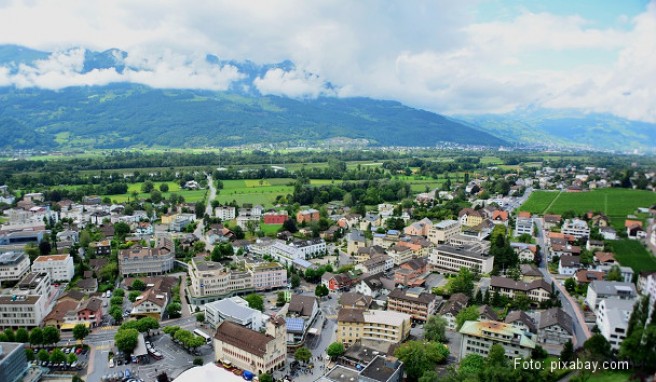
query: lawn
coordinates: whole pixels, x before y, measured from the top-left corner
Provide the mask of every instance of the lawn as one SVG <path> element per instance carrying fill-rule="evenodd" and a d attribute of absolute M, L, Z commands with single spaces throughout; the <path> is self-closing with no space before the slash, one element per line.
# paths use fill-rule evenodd
<path fill-rule="evenodd" d="M 612 241 L 611 244 L 615 253 L 616 260 L 620 262 L 621 265 L 631 267 L 635 272 L 648 271 L 656 271 L 656 259 L 639 241 L 627 239 Z"/>
<path fill-rule="evenodd" d="M 200 201 L 204 201 L 206 194 L 206 190 L 180 190 L 174 193 L 184 197 L 185 201 L 192 203 Z M 112 195 L 104 195 L 101 197 L 109 197 L 113 202 L 120 203 L 124 203 L 128 201 L 133 199 L 131 192 L 126 194 Z M 139 199 L 146 199 L 150 197 L 150 193 L 139 193 L 138 196 Z M 166 192 L 161 194 L 165 198 L 169 198 L 172 192 Z"/>
<path fill-rule="evenodd" d="M 266 207 L 274 204 L 278 195 L 285 195 L 293 193 L 293 187 L 287 185 L 294 179 L 286 178 L 273 178 L 275 179 L 237 180 L 223 180 L 223 188 L 219 192 L 216 199 L 222 203 L 228 203 L 234 200 L 239 204 L 247 203 L 256 204 L 260 204 Z"/>
<path fill-rule="evenodd" d="M 588 382 L 623 382 L 628 381 L 632 374 L 631 372 L 627 371 L 606 371 L 595 374 L 592 374 L 588 380 Z"/>
<path fill-rule="evenodd" d="M 637 207 L 648 207 L 656 203 L 656 193 L 648 191 L 617 188 L 607 188 L 609 189 L 594 190 L 587 192 L 571 193 L 565 192 L 559 193 L 555 192 L 537 191 L 532 193 L 527 202 L 522 205 L 520 210 L 527 211 L 538 214 L 549 213 L 561 214 L 570 210 L 580 214 L 590 211 L 598 211 L 607 215 L 615 228 L 622 228 L 627 215 L 635 214 Z"/>
<path fill-rule="evenodd" d="M 282 226 L 282 224 L 267 224 L 263 223 L 261 224 L 260 225 L 260 230 L 266 234 L 264 235 L 269 235 L 276 234 L 278 231 Z"/>
<path fill-rule="evenodd" d="M 164 183 L 168 184 L 169 190 L 169 192 L 179 192 L 181 188 L 180 187 L 179 183 L 170 181 L 168 182 L 153 182 L 154 188 L 154 189 L 159 190 L 160 185 Z M 134 183 L 130 183 L 128 186 L 128 193 L 130 193 L 134 191 L 141 192 L 141 188 L 144 183 L 145 182 L 138 182 Z"/>

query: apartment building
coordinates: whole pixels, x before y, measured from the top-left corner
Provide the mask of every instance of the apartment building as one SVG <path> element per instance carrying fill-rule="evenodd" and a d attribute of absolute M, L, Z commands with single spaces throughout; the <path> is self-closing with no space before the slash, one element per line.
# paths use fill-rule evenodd
<path fill-rule="evenodd" d="M 523 293 L 530 299 L 537 303 L 541 303 L 550 299 L 552 291 L 551 285 L 542 279 L 538 279 L 530 282 L 519 281 L 499 276 L 492 276 L 489 289 L 490 293 L 499 292 L 500 295 L 513 299 L 518 293 Z"/>
<path fill-rule="evenodd" d="M 437 296 L 427 292 L 422 288 L 411 288 L 409 289 L 395 289 L 388 295 L 387 306 L 388 311 L 394 311 L 404 313 L 411 315 L 412 320 L 424 322 L 427 321 L 429 315 L 431 315 L 436 311 Z"/>
<path fill-rule="evenodd" d="M 567 235 L 571 235 L 579 239 L 583 237 L 589 237 L 590 233 L 590 229 L 586 221 L 580 219 L 574 218 L 576 219 L 566 219 L 561 228 L 561 233 Z"/>
<path fill-rule="evenodd" d="M 305 209 L 307 210 L 302 210 L 297 213 L 296 215 L 296 219 L 299 224 L 304 222 L 308 222 L 319 221 L 320 217 L 320 214 L 318 210 L 314 209 Z"/>
<path fill-rule="evenodd" d="M 265 334 L 226 320 L 220 323 L 213 341 L 216 362 L 229 362 L 234 366 L 243 370 L 248 370 L 258 375 L 264 373 L 271 373 L 275 370 L 284 367 L 287 355 L 286 336 L 286 325 L 283 317 L 273 317 L 266 324 Z"/>
<path fill-rule="evenodd" d="M 277 261 L 287 265 L 291 264 L 295 259 L 305 259 L 326 252 L 326 243 L 321 239 L 312 239 L 310 240 L 300 240 L 287 244 L 281 241 L 276 241 L 270 248 L 270 255 Z"/>
<path fill-rule="evenodd" d="M 451 272 L 457 272 L 464 267 L 478 273 L 488 273 L 492 271 L 494 262 L 494 256 L 490 256 L 485 253 L 480 252 L 477 248 L 472 245 L 457 246 L 445 245 L 439 245 L 430 251 L 429 258 L 429 264 L 435 269 Z"/>
<path fill-rule="evenodd" d="M 119 269 L 121 274 L 125 277 L 135 274 L 154 275 L 160 275 L 170 271 L 174 268 L 175 253 L 173 244 L 169 239 L 160 238 L 154 248 L 147 247 L 143 247 L 139 245 L 121 251 L 119 255 Z"/>
<path fill-rule="evenodd" d="M 383 341 L 394 343 L 400 343 L 408 337 L 410 332 L 412 318 L 409 314 L 405 313 L 390 311 L 368 310 L 349 308 L 341 308 L 338 314 L 337 341 L 347 344 L 351 344 L 360 339 L 365 339 Z"/>
<path fill-rule="evenodd" d="M 387 255 L 392 258 L 394 265 L 397 266 L 410 260 L 413 258 L 413 253 L 410 248 L 398 245 L 394 245 L 386 251 Z"/>
<path fill-rule="evenodd" d="M 455 220 L 442 220 L 442 221 L 428 228 L 428 239 L 431 243 L 436 244 L 444 244 L 448 243 L 450 238 L 460 233 L 460 229 L 461 225 L 459 221 Z"/>
<path fill-rule="evenodd" d="M 26 274 L 10 292 L 8 295 L 0 296 L 0 328 L 35 327 L 40 326 L 43 319 L 49 312 L 48 300 L 52 292 L 51 281 L 50 277 L 48 273 L 32 273 Z"/>
<path fill-rule="evenodd" d="M 29 257 L 23 251 L 13 251 L 0 254 L 0 285 L 6 281 L 17 281 L 21 279 L 25 273 L 29 271 L 30 263 Z"/>
<path fill-rule="evenodd" d="M 28 363 L 25 348 L 25 344 L 14 342 L 0 342 L 0 381 L 7 382 L 17 382 L 22 381 L 24 376 L 28 371 Z"/>
<path fill-rule="evenodd" d="M 213 328 L 217 328 L 220 323 L 227 320 L 250 329 L 258 331 L 262 328 L 267 317 L 258 310 L 250 308 L 247 301 L 240 297 L 236 296 L 212 302 L 205 305 L 205 312 L 206 322 Z"/>
<path fill-rule="evenodd" d="M 476 354 L 486 357 L 492 345 L 498 344 L 504 348 L 506 357 L 510 359 L 519 358 L 529 359 L 532 351 L 537 344 L 528 337 L 524 331 L 510 324 L 496 321 L 466 321 L 459 331 L 462 335 L 462 339 L 460 353 L 460 360 L 469 354 Z"/>
<path fill-rule="evenodd" d="M 214 209 L 214 212 L 215 216 L 223 221 L 235 219 L 236 215 L 236 208 L 233 206 L 219 206 Z"/>
<path fill-rule="evenodd" d="M 233 271 L 224 267 L 221 263 L 209 261 L 202 257 L 196 257 L 191 260 L 189 269 L 189 273 L 191 284 L 189 288 L 192 303 L 197 305 L 204 304 L 235 294 L 237 292 L 244 292 L 253 290 L 253 276 L 251 272 L 247 271 Z"/>
<path fill-rule="evenodd" d="M 634 301 L 637 297 L 637 292 L 633 283 L 610 281 L 605 281 L 593 280 L 588 286 L 585 302 L 593 311 L 597 312 L 599 305 L 602 300 L 609 299 L 627 300 Z"/>
<path fill-rule="evenodd" d="M 266 290 L 287 286 L 287 270 L 280 263 L 274 262 L 264 262 L 262 263 L 246 263 L 246 268 L 252 275 L 253 288 L 257 291 Z"/>
<path fill-rule="evenodd" d="M 49 273 L 51 281 L 70 281 L 74 276 L 74 267 L 73 258 L 68 254 L 63 255 L 54 255 L 40 256 L 35 259 L 32 265 L 32 272 L 42 273 L 43 272 Z"/>
<path fill-rule="evenodd" d="M 621 344 L 627 335 L 629 319 L 634 307 L 634 301 L 626 300 L 609 299 L 601 301 L 597 312 L 596 323 L 601 333 L 609 342 L 613 350 L 619 350 Z"/>
<path fill-rule="evenodd" d="M 526 234 L 533 235 L 534 227 L 534 223 L 531 217 L 526 218 L 524 217 L 518 217 L 516 221 L 515 226 L 514 236 L 521 236 L 522 234 Z"/>

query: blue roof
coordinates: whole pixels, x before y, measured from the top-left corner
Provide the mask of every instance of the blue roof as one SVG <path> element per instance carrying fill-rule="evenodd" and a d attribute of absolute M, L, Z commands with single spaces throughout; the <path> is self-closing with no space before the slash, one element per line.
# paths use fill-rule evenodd
<path fill-rule="evenodd" d="M 304 326 L 304 319 L 300 318 L 286 318 L 285 321 L 286 321 L 287 331 L 290 332 L 303 332 Z"/>
<path fill-rule="evenodd" d="M 397 235 L 400 234 L 400 231 L 396 230 L 389 230 L 388 229 L 387 234 L 393 235 Z"/>

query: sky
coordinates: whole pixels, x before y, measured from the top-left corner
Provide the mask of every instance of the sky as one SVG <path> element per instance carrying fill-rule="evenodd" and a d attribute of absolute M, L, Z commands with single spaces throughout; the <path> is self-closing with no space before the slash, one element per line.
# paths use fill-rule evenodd
<path fill-rule="evenodd" d="M 214 65 L 204 59 L 208 53 L 224 59 L 269 64 L 290 60 L 296 65 L 291 70 L 271 69 L 252 83 L 262 93 L 298 98 L 363 96 L 397 101 L 415 107 L 450 115 L 504 113 L 527 108 L 575 108 L 587 112 L 609 113 L 634 120 L 656 123 L 656 0 L 437 0 L 433 1 L 315 0 L 260 0 L 238 1 L 204 0 L 121 0 L 107 1 L 85 0 L 0 0 L 0 44 L 15 44 L 54 53 L 37 63 L 16 68 L 0 67 L 0 86 L 35 87 L 58 89 L 69 86 L 98 85 L 125 80 L 155 87 L 224 90 L 245 76 L 230 64 Z M 82 73 L 85 49 L 99 51 L 116 48 L 129 53 L 125 60 L 131 69 L 121 73 L 108 69 Z"/>

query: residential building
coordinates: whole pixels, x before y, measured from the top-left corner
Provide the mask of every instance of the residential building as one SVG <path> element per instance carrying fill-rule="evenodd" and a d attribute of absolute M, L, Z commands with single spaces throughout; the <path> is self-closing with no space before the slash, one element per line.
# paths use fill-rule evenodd
<path fill-rule="evenodd" d="M 172 270 L 174 266 L 175 255 L 173 243 L 169 239 L 160 238 L 154 248 L 140 246 L 136 245 L 128 249 L 122 250 L 119 255 L 119 268 L 120 272 L 123 277 L 134 274 L 161 275 Z"/>
<path fill-rule="evenodd" d="M 416 259 L 411 259 L 399 265 L 399 266 L 394 273 L 394 282 L 397 284 L 401 284 L 405 286 L 418 286 L 423 284 L 426 278 L 430 273 L 427 268 L 428 264 L 427 260 L 424 258 L 418 258 Z"/>
<path fill-rule="evenodd" d="M 215 216 L 223 221 L 231 220 L 235 219 L 236 215 L 236 209 L 234 206 L 230 206 L 226 205 L 227 206 L 220 206 L 215 208 L 214 211 Z"/>
<path fill-rule="evenodd" d="M 399 265 L 412 259 L 413 257 L 413 251 L 409 248 L 397 245 L 394 245 L 386 251 L 387 255 L 391 257 L 395 265 Z"/>
<path fill-rule="evenodd" d="M 566 219 L 561 228 L 561 233 L 568 235 L 572 235 L 578 239 L 585 237 L 589 237 L 590 233 L 590 229 L 586 221 L 579 219 L 575 218 L 573 219 Z"/>
<path fill-rule="evenodd" d="M 340 307 L 347 308 L 369 309 L 373 301 L 373 297 L 356 292 L 346 292 L 341 295 L 338 302 Z"/>
<path fill-rule="evenodd" d="M 451 295 L 448 301 L 442 307 L 438 313 L 447 321 L 447 329 L 454 330 L 456 329 L 456 317 L 459 312 L 466 307 L 469 301 L 469 297 L 462 293 L 456 293 Z"/>
<path fill-rule="evenodd" d="M 219 324 L 213 341 L 216 362 L 229 362 L 234 366 L 242 370 L 248 370 L 258 375 L 264 373 L 271 373 L 275 370 L 284 367 L 287 355 L 286 336 L 286 327 L 285 320 L 281 317 L 274 317 L 267 321 L 264 334 L 232 322 L 225 320 Z"/>
<path fill-rule="evenodd" d="M 32 272 L 26 274 L 7 295 L 0 296 L 0 328 L 35 327 L 40 326 L 43 319 L 49 312 L 50 308 L 48 301 L 51 297 L 52 291 L 51 280 L 48 273 L 36 273 Z"/>
<path fill-rule="evenodd" d="M 422 288 L 412 288 L 408 289 L 394 289 L 388 296 L 387 310 L 410 314 L 413 320 L 423 322 L 427 321 L 429 315 L 431 315 L 436 311 L 437 296 L 427 292 Z"/>
<path fill-rule="evenodd" d="M 449 245 L 438 245 L 436 248 L 432 249 L 429 255 L 429 264 L 435 269 L 457 273 L 462 267 L 467 268 L 479 274 L 488 273 L 492 272 L 494 261 L 494 257 L 481 252 L 471 245 L 461 246 L 456 247 Z"/>
<path fill-rule="evenodd" d="M 536 345 L 524 331 L 510 324 L 496 321 L 466 321 L 458 332 L 462 334 L 462 339 L 460 351 L 460 360 L 469 354 L 476 354 L 486 357 L 492 345 L 498 344 L 504 348 L 506 357 L 510 359 L 519 358 L 529 359 L 532 351 Z"/>
<path fill-rule="evenodd" d="M 560 225 L 562 219 L 561 215 L 544 214 L 544 227 L 547 231 Z"/>
<path fill-rule="evenodd" d="M 534 227 L 534 223 L 532 217 L 529 216 L 528 218 L 524 217 L 518 217 L 515 223 L 515 230 L 513 234 L 515 236 L 520 236 L 524 234 L 533 235 Z"/>
<path fill-rule="evenodd" d="M 526 332 L 537 333 L 537 328 L 531 317 L 527 313 L 523 311 L 516 310 L 508 313 L 504 320 L 505 323 L 510 324 Z"/>
<path fill-rule="evenodd" d="M 205 320 L 214 330 L 222 322 L 227 320 L 247 328 L 258 331 L 263 327 L 267 317 L 258 310 L 250 308 L 247 301 L 240 297 L 236 296 L 224 299 L 205 304 Z"/>
<path fill-rule="evenodd" d="M 603 227 L 599 229 L 599 230 L 604 240 L 616 240 L 617 238 L 617 234 L 616 230 L 611 227 Z"/>
<path fill-rule="evenodd" d="M 261 217 L 264 210 L 263 206 L 262 205 L 258 205 L 252 206 L 254 205 L 246 203 L 242 205 L 242 208 L 239 208 L 238 213 L 239 216 L 248 216 L 252 217 L 257 218 L 258 221 L 260 217 Z"/>
<path fill-rule="evenodd" d="M 98 282 L 97 278 L 86 278 L 78 280 L 75 287 L 85 294 L 89 294 L 96 293 L 98 288 Z M 85 271 L 91 273 L 93 273 L 89 271 Z"/>
<path fill-rule="evenodd" d="M 326 242 L 322 239 L 311 239 L 309 240 L 298 240 L 288 244 L 281 241 L 276 241 L 270 248 L 270 254 L 275 260 L 287 265 L 291 264 L 296 259 L 307 259 L 326 252 Z"/>
<path fill-rule="evenodd" d="M 594 280 L 604 280 L 605 276 L 605 273 L 600 271 L 596 271 L 584 269 L 579 269 L 575 274 L 575 278 L 578 284 L 588 284 Z"/>
<path fill-rule="evenodd" d="M 454 236 L 460 233 L 461 229 L 461 225 L 459 221 L 455 220 L 444 220 L 429 227 L 427 234 L 428 240 L 435 244 L 444 244 L 448 243 L 449 239 Z"/>
<path fill-rule="evenodd" d="M 356 265 L 355 268 L 360 270 L 364 273 L 371 275 L 379 274 L 386 272 L 390 270 L 394 267 L 394 261 L 392 257 L 385 255 L 378 255 L 369 259 Z"/>
<path fill-rule="evenodd" d="M 30 261 L 25 252 L 19 251 L 13 251 L 0 254 L 0 286 L 3 282 L 10 281 L 17 281 L 21 279 L 26 272 L 28 272 L 30 265 Z"/>
<path fill-rule="evenodd" d="M 364 354 L 358 354 L 358 360 L 356 364 L 353 368 L 344 366 L 341 364 L 335 366 L 323 376 L 316 381 L 319 382 L 351 382 L 355 381 L 360 382 L 402 382 L 404 373 L 403 362 L 392 356 L 379 354 L 379 351 L 372 349 L 365 349 L 371 352 L 361 352 Z M 368 355 L 373 354 L 373 358 L 369 361 Z M 351 347 L 346 352 L 350 352 Z"/>
<path fill-rule="evenodd" d="M 76 322 L 69 327 L 71 331 L 74 325 L 74 324 L 81 323 L 88 325 L 86 326 L 96 327 L 100 326 L 102 322 L 103 311 L 102 307 L 103 303 L 101 299 L 94 297 L 88 299 L 81 302 L 78 306 L 76 312 Z M 65 330 L 65 328 L 63 327 L 60 329 Z"/>
<path fill-rule="evenodd" d="M 343 308 L 338 312 L 337 341 L 347 344 L 352 344 L 358 339 L 367 339 L 385 341 L 395 343 L 399 343 L 403 341 L 409 336 L 411 325 L 411 315 L 404 313 L 389 311 L 367 310 L 347 308 Z"/>
<path fill-rule="evenodd" d="M 377 245 L 372 246 L 364 247 L 357 248 L 356 252 L 350 255 L 352 259 L 355 264 L 359 264 L 371 259 L 371 258 L 386 254 L 386 250 L 382 247 Z"/>
<path fill-rule="evenodd" d="M 427 236 L 430 228 L 434 224 L 427 218 L 423 218 L 425 219 L 420 220 L 409 225 L 404 228 L 404 234 L 408 235 Z"/>
<path fill-rule="evenodd" d="M 202 257 L 196 257 L 191 260 L 189 269 L 189 273 L 191 284 L 188 288 L 190 297 L 193 304 L 205 304 L 241 292 L 253 291 L 253 274 L 248 271 L 232 271 L 224 267 L 221 263 L 209 261 Z"/>
<path fill-rule="evenodd" d="M 479 321 L 483 321 L 488 320 L 493 321 L 497 321 L 500 319 L 499 318 L 497 314 L 494 310 L 493 308 L 488 305 L 482 305 L 478 307 L 479 319 L 478 317 Z"/>
<path fill-rule="evenodd" d="M 334 274 L 329 272 L 325 272 L 321 278 L 321 283 L 327 287 L 331 291 L 335 291 L 350 287 L 354 281 L 348 275 L 344 273 L 340 274 Z"/>
<path fill-rule="evenodd" d="M 287 330 L 287 341 L 288 345 L 302 344 L 309 329 L 314 322 L 319 310 L 317 299 L 315 296 L 293 294 L 288 305 L 286 322 Z"/>
<path fill-rule="evenodd" d="M 637 292 L 633 283 L 610 281 L 598 281 L 596 280 L 591 282 L 588 286 L 585 302 L 595 313 L 598 310 L 600 302 L 605 299 L 617 299 L 634 301 L 637 297 Z"/>
<path fill-rule="evenodd" d="M 188 225 L 192 224 L 195 220 L 195 216 L 192 214 L 178 214 L 173 220 L 170 225 L 170 230 L 176 232 L 183 232 Z"/>
<path fill-rule="evenodd" d="M 287 219 L 288 221 L 289 217 L 287 211 L 282 210 L 284 211 L 276 212 L 270 212 L 264 213 L 263 218 L 263 222 L 266 224 L 283 224 Z"/>
<path fill-rule="evenodd" d="M 135 318 L 150 317 L 154 318 L 158 320 L 161 319 L 166 307 L 168 303 L 168 295 L 155 288 L 152 288 L 142 293 L 135 301 L 132 306 L 132 310 L 130 312 L 130 316 Z"/>
<path fill-rule="evenodd" d="M 610 344 L 613 350 L 618 351 L 623 340 L 626 339 L 628 328 L 629 319 L 634 307 L 634 300 L 629 300 L 607 299 L 600 301 L 598 311 L 597 309 L 596 323 L 601 333 Z"/>
<path fill-rule="evenodd" d="M 465 226 L 472 227 L 476 226 L 482 223 L 484 217 L 480 211 L 475 210 L 471 208 L 463 208 L 459 213 L 459 220 L 461 224 Z"/>
<path fill-rule="evenodd" d="M 296 215 L 296 219 L 299 224 L 303 223 L 304 222 L 310 222 L 319 221 L 320 217 L 320 214 L 318 210 L 314 209 L 305 209 L 307 210 L 303 210 L 299 211 Z"/>
<path fill-rule="evenodd" d="M 535 280 L 542 279 L 543 277 L 542 273 L 539 271 L 538 267 L 534 264 L 520 264 L 520 269 L 521 277 L 522 281 L 527 282 L 531 282 Z"/>
<path fill-rule="evenodd" d="M 252 283 L 253 289 L 257 291 L 268 290 L 287 286 L 287 269 L 277 262 L 262 262 L 260 263 L 246 263 L 246 268 L 252 275 Z"/>
<path fill-rule="evenodd" d="M 43 272 L 49 273 L 51 281 L 70 281 L 74 276 L 74 266 L 72 257 L 68 254 L 63 255 L 54 255 L 38 256 L 34 261 L 32 265 L 32 272 L 42 273 Z"/>
<path fill-rule="evenodd" d="M 535 245 L 523 243 L 510 243 L 511 247 L 518 256 L 520 262 L 524 263 L 531 262 L 535 262 L 535 257 L 537 253 L 537 246 Z"/>
<path fill-rule="evenodd" d="M 90 243 L 89 247 L 89 251 L 93 253 L 98 257 L 103 256 L 107 256 L 111 255 L 111 244 L 110 240 L 102 240 L 102 241 Z"/>
<path fill-rule="evenodd" d="M 18 382 L 23 380 L 23 376 L 28 372 L 28 363 L 25 350 L 25 344 L 21 343 L 7 342 L 0 342 L 0 381 L 7 382 Z"/>
<path fill-rule="evenodd" d="M 515 280 L 499 276 L 492 276 L 489 289 L 490 293 L 499 292 L 500 295 L 513 299 L 518 293 L 523 293 L 537 304 L 551 299 L 552 287 L 543 279 L 538 279 L 531 282 L 515 281 Z"/>
<path fill-rule="evenodd" d="M 387 296 L 392 289 L 393 291 L 396 287 L 393 279 L 386 278 L 379 275 L 370 275 L 372 276 L 365 277 L 355 284 L 355 290 L 356 292 L 366 296 L 369 296 L 375 299 L 383 296 Z"/>
<path fill-rule="evenodd" d="M 580 256 L 562 256 L 559 260 L 558 271 L 559 275 L 571 276 L 575 274 L 577 270 L 579 270 L 582 266 L 580 262 Z"/>
<path fill-rule="evenodd" d="M 354 230 L 346 236 L 347 244 L 347 254 L 356 254 L 359 248 L 363 248 L 367 246 L 367 240 L 365 236 L 362 231 Z"/>
<path fill-rule="evenodd" d="M 567 341 L 571 341 L 574 334 L 574 326 L 572 318 L 562 308 L 551 308 L 541 312 L 539 316 L 539 322 L 537 326 L 538 331 L 537 340 L 540 343 L 557 344 L 564 345 Z"/>

